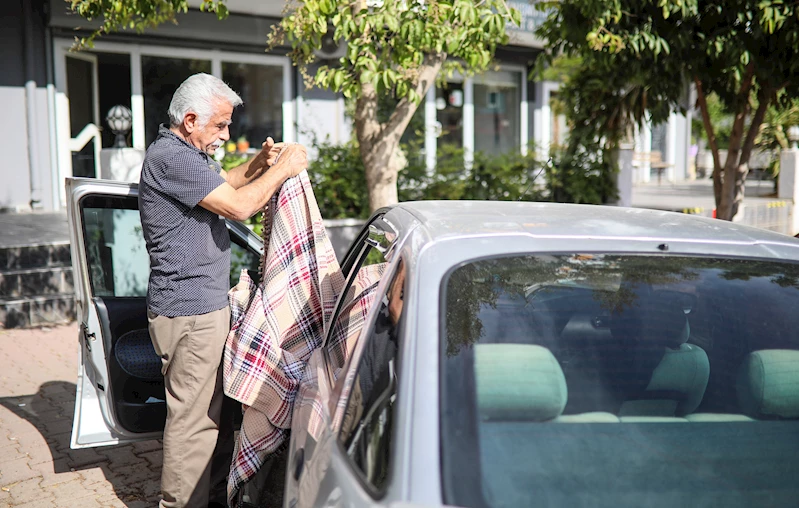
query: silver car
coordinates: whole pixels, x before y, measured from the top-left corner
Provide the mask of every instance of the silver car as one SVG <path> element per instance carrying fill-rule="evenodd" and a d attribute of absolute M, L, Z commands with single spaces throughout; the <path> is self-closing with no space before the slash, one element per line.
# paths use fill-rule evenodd
<path fill-rule="evenodd" d="M 388 263 L 361 332 L 343 342 L 330 343 L 334 327 L 346 327 L 353 310 L 339 303 L 327 342 L 310 357 L 294 407 L 283 500 L 286 507 L 384 506 L 792 506 L 799 495 L 799 302 L 799 240 L 722 221 L 665 212 L 595 206 L 492 202 L 422 202 L 401 204 L 375 213 L 341 263 L 350 287 L 364 264 Z M 137 228 L 133 185 L 74 181 L 67 185 L 72 199 L 73 255 L 78 281 L 83 350 L 72 446 L 89 446 L 157 436 L 164 419 L 157 379 L 122 350 L 144 343 L 140 335 L 126 336 L 144 327 L 140 280 L 146 288 L 146 254 Z M 242 265 L 257 262 L 258 243 L 236 224 L 230 229 Z"/>

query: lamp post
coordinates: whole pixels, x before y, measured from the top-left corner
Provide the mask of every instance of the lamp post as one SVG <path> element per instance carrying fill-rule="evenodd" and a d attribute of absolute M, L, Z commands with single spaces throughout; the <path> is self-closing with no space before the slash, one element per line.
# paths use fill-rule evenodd
<path fill-rule="evenodd" d="M 114 148 L 123 148 L 127 147 L 126 136 L 132 126 L 132 113 L 130 109 L 123 105 L 114 105 L 108 112 L 106 116 L 106 121 L 112 132 L 116 137 L 114 143 Z"/>
<path fill-rule="evenodd" d="M 798 149 L 799 137 L 799 126 L 795 125 L 789 127 L 787 133 L 787 137 L 791 143 L 791 147 L 794 151 Z"/>

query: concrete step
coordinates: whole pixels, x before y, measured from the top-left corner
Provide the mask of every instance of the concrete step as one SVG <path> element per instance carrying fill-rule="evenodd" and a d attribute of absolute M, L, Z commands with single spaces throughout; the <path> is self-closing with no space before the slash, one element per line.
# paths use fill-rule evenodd
<path fill-rule="evenodd" d="M 68 242 L 60 242 L 26 245 L 0 246 L 0 328 L 24 328 L 67 323 L 75 319 L 74 283 L 71 265 L 70 246 Z"/>
<path fill-rule="evenodd" d="M 70 293 L 74 291 L 72 266 L 52 266 L 52 267 L 11 270 L 0 270 L 0 298 L 14 298 L 52 295 L 64 293 Z"/>
<path fill-rule="evenodd" d="M 14 298 L 0 298 L 0 328 L 20 328 L 37 327 L 68 323 L 75 320 L 75 302 L 73 293 L 52 294 L 54 295 Z"/>
<path fill-rule="evenodd" d="M 58 241 L 58 243 L 4 247 L 0 246 L 0 271 L 32 269 L 38 268 L 71 266 L 70 246 L 68 242 L 64 243 Z"/>

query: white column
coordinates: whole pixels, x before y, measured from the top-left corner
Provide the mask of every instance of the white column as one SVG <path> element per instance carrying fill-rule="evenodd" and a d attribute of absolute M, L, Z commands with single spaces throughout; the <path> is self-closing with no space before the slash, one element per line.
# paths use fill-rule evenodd
<path fill-rule="evenodd" d="M 792 228 L 789 234 L 793 235 L 799 232 L 799 213 L 797 213 L 797 204 L 799 204 L 799 165 L 799 149 L 791 148 L 782 151 L 780 155 L 780 170 L 778 186 L 778 198 L 783 199 L 790 200 L 791 204 L 791 208 Z"/>
<path fill-rule="evenodd" d="M 621 143 L 618 151 L 619 157 L 619 170 L 617 176 L 617 181 L 618 199 L 616 205 L 624 207 L 632 207 L 633 182 L 634 174 L 633 161 L 634 145 L 630 143 Z"/>
<path fill-rule="evenodd" d="M 425 125 L 425 151 L 426 165 L 428 172 L 432 172 L 435 168 L 437 155 L 437 138 L 440 132 L 440 128 L 437 122 L 436 107 L 435 103 L 436 95 L 436 89 L 434 84 L 428 91 L 424 101 Z"/>
<path fill-rule="evenodd" d="M 528 128 L 529 124 L 529 119 L 527 89 L 527 81 L 525 72 L 523 70 L 520 74 L 521 107 L 520 116 L 520 147 L 522 155 L 527 155 L 528 149 L 528 145 L 530 141 Z"/>
<path fill-rule="evenodd" d="M 131 83 L 131 100 L 132 122 L 132 147 L 142 150 L 146 149 L 145 126 L 145 120 L 142 79 L 141 58 L 139 47 L 133 47 L 130 53 Z"/>
<path fill-rule="evenodd" d="M 651 151 L 651 143 L 652 139 L 651 126 L 651 122 L 649 119 L 645 119 L 641 126 L 638 129 L 638 133 L 636 137 L 636 152 L 642 153 L 648 156 Z M 650 172 L 650 165 L 648 161 L 644 160 L 639 162 L 639 182 L 649 182 L 651 177 Z"/>
<path fill-rule="evenodd" d="M 464 82 L 464 101 L 462 113 L 463 117 L 463 131 L 464 163 L 467 168 L 471 167 L 474 159 L 475 137 L 474 100 L 474 82 L 472 78 L 467 78 Z"/>
<path fill-rule="evenodd" d="M 676 172 L 679 162 L 680 155 L 678 153 L 678 130 L 679 116 L 675 112 L 671 112 L 668 119 L 666 142 L 666 154 L 664 154 L 664 160 L 671 164 L 666 171 L 666 180 L 673 183 L 676 179 L 674 174 L 684 175 L 684 167 L 681 166 L 682 172 Z"/>
<path fill-rule="evenodd" d="M 211 54 L 211 66 L 212 64 L 211 73 L 212 75 L 222 80 L 222 64 L 219 50 L 214 50 Z"/>
<path fill-rule="evenodd" d="M 297 102 L 302 99 L 292 97 L 293 92 L 292 87 L 293 78 L 297 79 L 301 82 L 301 77 L 298 70 L 296 74 L 291 70 L 293 69 L 287 57 L 284 63 L 283 70 L 283 100 L 282 104 L 283 116 L 283 137 L 285 142 L 295 142 L 297 139 L 297 127 L 295 118 L 298 116 L 297 108 L 298 110 Z"/>

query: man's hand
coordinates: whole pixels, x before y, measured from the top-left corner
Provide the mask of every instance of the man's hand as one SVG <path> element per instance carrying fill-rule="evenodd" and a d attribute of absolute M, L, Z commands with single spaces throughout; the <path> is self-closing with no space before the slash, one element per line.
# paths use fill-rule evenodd
<path fill-rule="evenodd" d="M 260 172 L 269 168 L 275 163 L 277 157 L 282 149 L 285 145 L 285 143 L 276 143 L 271 137 L 267 137 L 266 141 L 262 145 L 262 149 L 253 159 L 250 163 L 250 169 Z"/>
<path fill-rule="evenodd" d="M 308 167 L 306 148 L 299 144 L 291 144 L 285 146 L 280 154 L 279 158 L 275 164 L 275 168 L 279 168 L 286 171 L 289 178 L 297 175 Z"/>

